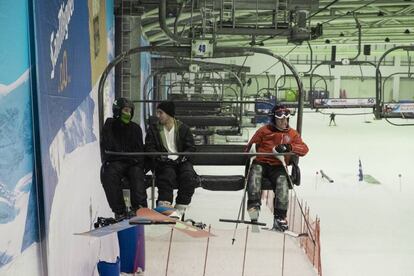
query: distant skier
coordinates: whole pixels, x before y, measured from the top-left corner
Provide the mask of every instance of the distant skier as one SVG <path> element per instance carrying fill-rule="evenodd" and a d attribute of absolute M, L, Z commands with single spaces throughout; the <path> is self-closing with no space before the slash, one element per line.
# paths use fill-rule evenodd
<path fill-rule="evenodd" d="M 144 152 L 145 150 L 143 143 L 142 131 L 139 125 L 131 121 L 134 114 L 134 106 L 132 102 L 125 98 L 120 98 L 115 100 L 112 107 L 113 113 L 113 117 L 106 120 L 102 130 L 101 145 L 102 164 L 101 171 L 101 179 L 109 205 L 115 214 L 115 220 L 121 220 L 132 215 L 141 207 L 147 207 L 147 200 L 146 187 L 144 181 L 144 156 L 140 157 L 118 156 L 105 154 L 105 151 L 124 152 Z M 128 213 L 123 197 L 121 181 L 123 177 L 127 178 L 129 183 L 131 204 L 131 211 Z"/>
<path fill-rule="evenodd" d="M 330 120 L 329 125 L 330 127 L 333 122 L 334 126 L 336 126 L 335 118 L 336 114 L 332 112 L 330 115 Z"/>
<path fill-rule="evenodd" d="M 174 208 L 177 210 L 169 216 L 173 217 L 182 218 L 186 209 L 190 203 L 196 186 L 197 186 L 196 174 L 192 164 L 187 156 L 169 155 L 163 155 L 153 159 L 155 170 L 155 179 L 158 192 L 157 206 L 172 207 L 173 199 L 173 188 L 178 187 L 177 195 Z M 159 120 L 158 123 L 150 125 L 145 140 L 146 151 L 151 152 L 168 152 L 172 153 L 185 152 L 192 152 L 196 150 L 192 133 L 189 127 L 180 121 L 175 119 L 175 104 L 171 101 L 165 101 L 158 104 L 156 113 Z"/>
<path fill-rule="evenodd" d="M 288 223 L 286 218 L 288 207 L 288 197 L 289 185 L 285 169 L 280 160 L 273 156 L 257 156 L 253 162 L 249 177 L 248 189 L 248 199 L 247 210 L 252 221 L 258 220 L 261 203 L 261 186 L 262 178 L 265 177 L 269 179 L 272 185 L 273 190 L 275 193 L 273 230 L 282 231 L 288 230 Z M 285 153 L 292 152 L 299 156 L 304 156 L 308 151 L 308 147 L 302 140 L 298 132 L 289 127 L 290 110 L 283 105 L 276 105 L 272 110 L 270 114 L 271 118 L 271 123 L 258 129 L 247 145 L 248 151 L 253 144 L 256 144 L 256 152 L 271 153 L 274 149 L 279 153 Z M 291 156 L 285 156 L 286 165 L 290 163 Z"/>

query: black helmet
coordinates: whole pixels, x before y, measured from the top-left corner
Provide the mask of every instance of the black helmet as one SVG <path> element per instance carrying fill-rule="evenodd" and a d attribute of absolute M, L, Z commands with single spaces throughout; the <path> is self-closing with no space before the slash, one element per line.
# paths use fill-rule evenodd
<path fill-rule="evenodd" d="M 125 98 L 119 98 L 115 100 L 112 107 L 113 115 L 113 116 L 115 119 L 119 118 L 121 114 L 121 110 L 125 107 L 127 107 L 131 108 L 131 120 L 134 114 L 134 104 L 129 100 Z"/>

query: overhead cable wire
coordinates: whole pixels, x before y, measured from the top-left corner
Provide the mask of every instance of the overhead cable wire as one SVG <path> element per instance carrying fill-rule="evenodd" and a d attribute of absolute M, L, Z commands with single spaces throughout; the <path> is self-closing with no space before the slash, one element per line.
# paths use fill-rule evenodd
<path fill-rule="evenodd" d="M 246 56 L 241 66 L 236 75 L 239 75 L 245 64 L 247 60 L 247 58 L 250 56 Z"/>
<path fill-rule="evenodd" d="M 266 72 L 275 66 L 279 63 L 280 63 L 280 60 L 279 60 L 272 65 L 259 74 L 260 75 Z M 290 50 L 283 56 L 285 58 L 286 57 L 294 50 L 299 46 L 297 45 Z"/>

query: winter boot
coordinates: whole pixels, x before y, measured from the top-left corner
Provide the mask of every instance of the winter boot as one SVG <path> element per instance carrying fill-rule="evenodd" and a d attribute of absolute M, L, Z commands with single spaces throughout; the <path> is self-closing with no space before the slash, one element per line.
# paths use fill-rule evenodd
<path fill-rule="evenodd" d="M 137 216 L 136 212 L 137 214 L 137 212 L 140 208 L 144 208 L 144 207 L 140 205 L 137 207 L 131 207 L 127 214 L 127 218 L 131 218 Z"/>
<path fill-rule="evenodd" d="M 172 202 L 166 201 L 158 201 L 157 203 L 157 207 L 160 207 L 173 208 L 172 204 L 170 203 Z"/>
<path fill-rule="evenodd" d="M 175 211 L 169 215 L 170 217 L 175 218 L 180 220 L 184 220 L 184 218 L 185 212 L 188 206 L 189 205 L 179 204 L 174 205 Z"/>
<path fill-rule="evenodd" d="M 288 230 L 288 223 L 286 219 L 281 217 L 275 217 L 274 219 L 274 223 L 272 229 L 273 230 L 283 232 L 287 230 Z"/>
<path fill-rule="evenodd" d="M 260 205 L 251 205 L 253 206 L 249 206 L 247 211 L 252 222 L 257 222 L 259 217 L 260 209 Z"/>
<path fill-rule="evenodd" d="M 181 219 L 181 214 L 174 208 L 170 202 L 166 201 L 159 201 L 156 208 L 155 209 L 156 211 L 161 213 L 172 218 L 177 219 Z"/>
<path fill-rule="evenodd" d="M 127 213 L 125 212 L 121 212 L 123 213 L 115 213 L 115 216 L 114 217 L 116 222 L 119 222 L 125 219 L 127 219 Z"/>

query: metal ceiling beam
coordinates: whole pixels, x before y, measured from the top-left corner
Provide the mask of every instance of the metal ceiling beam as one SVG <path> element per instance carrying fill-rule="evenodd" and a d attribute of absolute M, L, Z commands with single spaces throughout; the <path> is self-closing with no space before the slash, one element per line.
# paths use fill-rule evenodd
<path fill-rule="evenodd" d="M 363 2 L 367 2 L 369 1 L 353 0 L 341 0 L 331 7 L 334 8 L 353 8 L 364 5 L 365 3 Z M 412 2 L 406 1 L 397 1 L 381 0 L 377 0 L 371 5 L 380 6 L 388 6 L 386 7 L 403 6 L 412 5 Z M 322 7 L 333 1 L 331 0 L 319 0 L 319 6 Z"/>
<path fill-rule="evenodd" d="M 189 71 L 189 67 L 191 64 L 195 64 L 199 65 L 201 71 L 214 71 L 218 72 L 225 71 L 246 72 L 250 72 L 250 67 L 237 65 L 216 63 L 197 60 L 181 59 L 183 60 L 177 61 L 176 59 L 168 58 L 151 58 L 151 68 L 156 71 L 165 68 L 174 68 L 179 71 Z"/>

